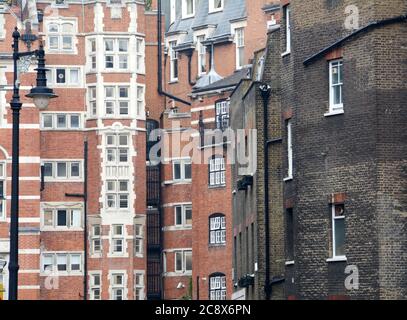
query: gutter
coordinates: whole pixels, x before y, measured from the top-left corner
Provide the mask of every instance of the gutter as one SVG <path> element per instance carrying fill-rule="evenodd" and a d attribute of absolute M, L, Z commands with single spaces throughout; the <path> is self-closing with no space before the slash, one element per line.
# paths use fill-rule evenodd
<path fill-rule="evenodd" d="M 303 62 L 304 66 L 308 66 L 313 62 L 326 54 L 336 48 L 340 46 L 345 42 L 355 37 L 360 34 L 371 30 L 377 28 L 388 25 L 407 21 L 407 14 L 395 17 L 378 21 L 375 21 L 370 23 L 364 27 L 355 31 L 339 40 L 329 46 L 325 48 L 308 58 Z"/>

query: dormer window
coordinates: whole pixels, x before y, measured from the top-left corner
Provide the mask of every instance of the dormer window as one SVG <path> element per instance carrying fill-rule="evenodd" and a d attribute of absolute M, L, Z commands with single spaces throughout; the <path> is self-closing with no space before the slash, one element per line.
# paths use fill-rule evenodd
<path fill-rule="evenodd" d="M 209 12 L 215 12 L 222 11 L 223 9 L 224 4 L 224 0 L 209 0 Z"/>
<path fill-rule="evenodd" d="M 195 14 L 195 0 L 183 0 L 182 5 L 182 17 L 183 19 L 193 17 Z"/>

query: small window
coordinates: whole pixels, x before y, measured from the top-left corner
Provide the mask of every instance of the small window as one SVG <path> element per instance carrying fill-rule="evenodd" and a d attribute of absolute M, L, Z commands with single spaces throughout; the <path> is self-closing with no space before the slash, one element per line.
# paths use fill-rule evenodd
<path fill-rule="evenodd" d="M 178 205 L 180 206 L 175 206 L 175 225 L 180 227 L 191 226 L 192 224 L 192 206 L 190 205 Z"/>
<path fill-rule="evenodd" d="M 283 12 L 285 23 L 285 52 L 282 54 L 287 54 L 291 52 L 291 12 L 290 7 L 291 6 L 287 5 L 283 7 Z"/>
<path fill-rule="evenodd" d="M 170 66 L 170 80 L 171 82 L 175 82 L 178 81 L 178 53 L 175 49 L 175 48 L 177 45 L 177 41 L 172 41 L 170 43 L 169 41 L 169 46 Z"/>
<path fill-rule="evenodd" d="M 222 11 L 223 9 L 224 4 L 224 0 L 209 0 L 209 12 L 215 12 Z"/>
<path fill-rule="evenodd" d="M 329 63 L 330 85 L 330 112 L 339 112 L 343 111 L 343 60 L 336 60 Z"/>
<path fill-rule="evenodd" d="M 90 277 L 90 299 L 93 300 L 101 300 L 101 278 L 100 274 L 91 274 Z"/>
<path fill-rule="evenodd" d="M 197 41 L 198 61 L 198 74 L 199 76 L 205 74 L 206 72 L 206 46 L 201 43 L 206 40 L 204 35 L 203 36 L 199 36 L 197 37 Z"/>
<path fill-rule="evenodd" d="M 194 16 L 195 14 L 195 0 L 182 0 L 182 18 L 189 18 Z"/>
<path fill-rule="evenodd" d="M 143 256 L 143 225 L 139 224 L 136 224 L 135 227 L 135 241 L 134 246 L 135 254 L 139 256 Z"/>
<path fill-rule="evenodd" d="M 175 271 L 179 273 L 191 272 L 192 270 L 192 251 L 176 251 L 175 254 Z"/>
<path fill-rule="evenodd" d="M 333 258 L 339 258 L 345 257 L 345 208 L 343 204 L 333 204 L 332 207 L 332 250 Z"/>
<path fill-rule="evenodd" d="M 94 225 L 92 226 L 91 241 L 92 254 L 97 254 L 101 253 L 102 244 L 101 239 L 101 226 L 99 225 Z"/>
<path fill-rule="evenodd" d="M 245 49 L 245 37 L 244 28 L 238 28 L 235 30 L 235 34 L 236 40 L 235 38 L 236 44 L 236 69 L 241 69 L 245 64 L 245 53 L 244 55 Z"/>
<path fill-rule="evenodd" d="M 216 123 L 216 128 L 222 130 L 226 130 L 229 126 L 229 119 L 230 105 L 230 101 L 228 100 L 221 100 L 223 101 L 218 101 L 215 103 Z"/>
<path fill-rule="evenodd" d="M 287 170 L 286 179 L 292 179 L 293 177 L 293 151 L 292 132 L 292 123 L 290 119 L 289 121 L 288 119 L 286 128 L 287 136 Z"/>
<path fill-rule="evenodd" d="M 173 163 L 173 180 L 177 182 L 180 181 L 188 181 L 192 179 L 191 165 L 191 161 L 189 160 L 174 160 Z"/>

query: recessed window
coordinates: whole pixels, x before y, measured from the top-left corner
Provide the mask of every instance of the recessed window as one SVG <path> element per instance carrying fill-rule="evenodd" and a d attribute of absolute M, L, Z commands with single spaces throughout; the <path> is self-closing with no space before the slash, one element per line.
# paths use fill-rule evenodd
<path fill-rule="evenodd" d="M 222 101 L 218 101 L 215 103 L 216 121 L 216 128 L 222 130 L 226 130 L 229 126 L 229 119 L 230 101 L 228 100 L 220 100 Z"/>
<path fill-rule="evenodd" d="M 129 69 L 128 60 L 128 55 L 129 40 L 126 38 L 120 38 L 116 39 L 105 39 L 104 42 L 105 69 L 108 70 L 112 69 L 125 70 Z"/>
<path fill-rule="evenodd" d="M 145 72 L 145 43 L 143 38 L 136 38 L 136 65 L 137 73 L 144 74 Z"/>
<path fill-rule="evenodd" d="M 175 225 L 179 227 L 193 226 L 192 225 L 192 206 L 190 205 L 179 205 L 175 206 Z"/>
<path fill-rule="evenodd" d="M 209 185 L 210 187 L 214 187 L 225 186 L 226 182 L 226 173 L 225 158 L 222 156 L 218 156 L 214 155 L 209 161 Z"/>
<path fill-rule="evenodd" d="M 209 244 L 212 245 L 222 245 L 226 244 L 226 219 L 224 215 L 220 214 L 214 214 L 216 215 L 212 215 L 209 219 Z"/>
<path fill-rule="evenodd" d="M 48 130 L 77 130 L 82 128 L 81 120 L 81 114 L 67 114 L 45 113 L 41 113 L 41 129 Z"/>
<path fill-rule="evenodd" d="M 175 271 L 179 273 L 192 272 L 192 251 L 176 251 L 175 254 Z"/>
<path fill-rule="evenodd" d="M 81 208 L 74 209 L 68 208 L 60 208 L 56 209 L 50 208 L 45 208 L 42 213 L 43 227 L 49 229 L 49 228 L 54 229 L 77 229 L 82 228 L 83 212 Z"/>
<path fill-rule="evenodd" d="M 47 42 L 48 48 L 50 52 L 54 51 L 59 52 L 74 52 L 74 36 L 77 32 L 76 27 L 76 23 L 72 21 L 73 22 L 63 21 L 52 21 L 47 24 Z"/>
<path fill-rule="evenodd" d="M 135 275 L 135 300 L 144 300 L 144 286 L 145 288 L 144 279 L 144 273 L 142 272 L 136 272 Z"/>
<path fill-rule="evenodd" d="M 93 225 L 91 228 L 91 249 L 93 254 L 100 254 L 102 249 L 101 234 L 101 226 L 99 225 Z"/>
<path fill-rule="evenodd" d="M 115 117 L 128 116 L 129 114 L 130 99 L 129 92 L 129 87 L 125 86 L 105 86 L 105 117 Z"/>
<path fill-rule="evenodd" d="M 282 54 L 289 54 L 291 51 L 291 10 L 289 5 L 287 5 L 283 7 L 283 12 L 285 23 L 285 52 Z"/>
<path fill-rule="evenodd" d="M 175 49 L 175 48 L 177 45 L 177 41 L 170 41 L 169 43 L 169 47 L 170 67 L 170 81 L 173 82 L 178 81 L 178 53 Z"/>
<path fill-rule="evenodd" d="M 191 160 L 174 160 L 173 163 L 173 180 L 176 182 L 185 181 L 189 181 L 192 179 L 191 166 Z"/>
<path fill-rule="evenodd" d="M 95 39 L 90 39 L 89 42 L 89 61 L 90 69 L 92 70 L 96 70 L 97 66 L 97 44 Z"/>
<path fill-rule="evenodd" d="M 125 298 L 124 294 L 125 286 L 124 274 L 120 273 L 116 273 L 111 275 L 111 291 L 110 295 L 112 300 L 124 300 Z"/>
<path fill-rule="evenodd" d="M 209 12 L 215 12 L 222 11 L 223 9 L 224 4 L 224 0 L 209 0 Z"/>
<path fill-rule="evenodd" d="M 124 252 L 124 225 L 112 225 L 111 238 L 111 252 L 114 254 L 123 254 Z"/>
<path fill-rule="evenodd" d="M 129 136 L 126 134 L 106 134 L 106 162 L 111 165 L 117 165 L 128 164 L 129 160 Z"/>
<path fill-rule="evenodd" d="M 56 253 L 43 253 L 41 259 L 41 272 L 52 272 L 54 271 L 59 273 L 74 274 L 79 274 L 83 271 L 82 264 L 82 254 L 78 253 L 73 253 L 60 252 Z"/>
<path fill-rule="evenodd" d="M 195 14 L 195 0 L 182 0 L 182 18 L 189 18 L 194 16 Z"/>
<path fill-rule="evenodd" d="M 107 209 L 129 209 L 129 180 L 107 180 L 106 183 L 107 188 L 106 195 L 106 201 Z"/>
<path fill-rule="evenodd" d="M 46 161 L 43 163 L 44 169 L 44 176 L 48 181 L 57 180 L 63 180 L 74 181 L 81 180 L 82 176 L 82 161 Z"/>
<path fill-rule="evenodd" d="M 330 112 L 334 112 L 343 111 L 343 61 L 341 60 L 330 61 L 329 66 L 330 88 Z"/>
<path fill-rule="evenodd" d="M 245 37 L 244 28 L 237 28 L 236 30 L 235 28 L 235 33 L 236 53 L 236 69 L 241 69 L 245 64 L 245 53 L 244 55 L 245 47 Z"/>
<path fill-rule="evenodd" d="M 96 116 L 97 114 L 97 104 L 96 100 L 97 92 L 96 87 L 89 87 L 88 90 L 89 109 L 89 112 L 91 116 Z"/>
<path fill-rule="evenodd" d="M 341 258 L 345 257 L 345 209 L 344 204 L 334 204 L 331 209 L 332 219 L 332 250 L 333 258 Z"/>
<path fill-rule="evenodd" d="M 199 36 L 197 37 L 197 41 L 198 61 L 198 74 L 199 76 L 205 74 L 206 72 L 206 46 L 201 43 L 206 40 L 204 35 L 203 36 Z"/>
<path fill-rule="evenodd" d="M 139 224 L 136 224 L 134 228 L 135 233 L 134 244 L 135 255 L 139 256 L 143 256 L 143 244 L 144 238 L 143 233 L 144 235 L 143 229 L 143 225 Z"/>
<path fill-rule="evenodd" d="M 101 275 L 99 274 L 90 274 L 90 300 L 101 300 Z"/>
<path fill-rule="evenodd" d="M 209 299 L 212 300 L 226 300 L 226 277 L 224 274 L 218 273 L 210 276 L 209 281 Z"/>
<path fill-rule="evenodd" d="M 47 80 L 48 84 L 59 87 L 59 86 L 68 87 L 78 87 L 81 83 L 80 79 L 81 75 L 81 70 L 78 68 L 74 68 L 60 67 L 58 68 L 51 68 L 46 72 Z"/>
<path fill-rule="evenodd" d="M 143 116 L 145 113 L 145 87 L 143 86 L 137 86 L 137 113 L 139 116 Z"/>

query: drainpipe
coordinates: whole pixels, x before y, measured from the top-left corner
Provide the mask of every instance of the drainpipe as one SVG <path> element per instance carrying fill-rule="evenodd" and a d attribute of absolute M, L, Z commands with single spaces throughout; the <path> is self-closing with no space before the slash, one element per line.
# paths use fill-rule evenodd
<path fill-rule="evenodd" d="M 193 86 L 197 83 L 192 81 L 192 69 L 191 65 L 192 63 L 193 49 L 191 49 L 187 51 L 186 54 L 188 58 L 188 79 L 189 85 Z"/>
<path fill-rule="evenodd" d="M 268 104 L 271 92 L 271 87 L 267 84 L 263 83 L 259 87 L 263 102 L 263 126 L 264 136 L 263 141 L 264 169 L 264 212 L 265 234 L 265 279 L 264 288 L 265 292 L 266 300 L 270 300 L 271 296 L 271 288 L 272 290 L 270 279 L 270 237 L 269 204 L 269 178 L 268 169 L 269 165 L 268 156 L 269 154 L 268 149 L 269 145 L 268 140 Z"/>
<path fill-rule="evenodd" d="M 163 83 L 162 74 L 163 70 L 162 61 L 162 5 L 161 0 L 158 0 L 158 8 L 157 25 L 158 35 L 157 33 L 158 47 L 158 92 L 159 94 L 179 102 L 187 105 L 191 106 L 191 103 L 164 91 L 162 81 Z"/>

